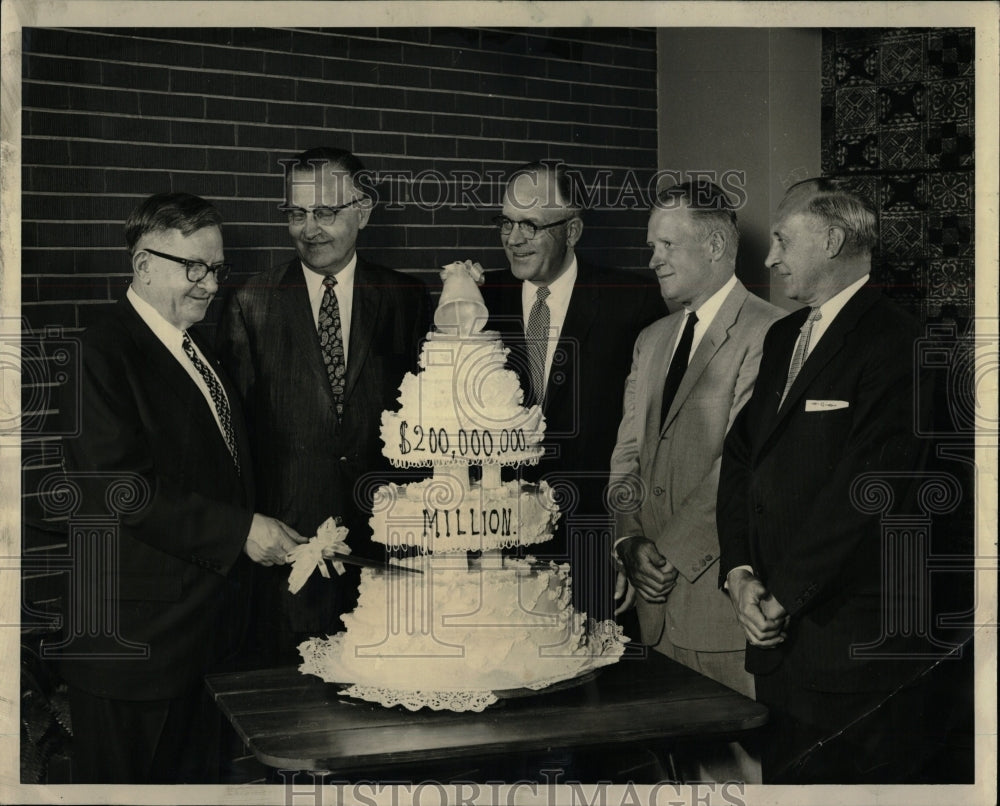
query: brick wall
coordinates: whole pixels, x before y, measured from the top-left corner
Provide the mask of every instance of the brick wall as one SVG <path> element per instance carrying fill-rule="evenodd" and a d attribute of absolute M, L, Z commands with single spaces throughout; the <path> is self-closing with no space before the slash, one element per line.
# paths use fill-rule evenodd
<path fill-rule="evenodd" d="M 212 199 L 223 214 L 227 260 L 236 266 L 235 281 L 291 256 L 287 232 L 277 208 L 283 194 L 280 160 L 317 144 L 352 149 L 373 171 L 395 177 L 374 186 L 382 201 L 358 244 L 372 260 L 425 275 L 433 286 L 435 267 L 459 258 L 473 258 L 494 269 L 506 264 L 490 219 L 497 211 L 506 171 L 533 159 L 561 159 L 576 167 L 602 208 L 589 214 L 580 254 L 606 264 L 637 268 L 645 265 L 646 190 L 656 167 L 656 33 L 650 29 L 465 29 L 392 28 L 359 30 L 191 29 L 32 29 L 23 30 L 23 140 L 22 312 L 24 329 L 43 344 L 54 342 L 53 325 L 70 337 L 90 322 L 95 306 L 121 297 L 131 273 L 122 238 L 122 222 L 141 199 L 154 192 L 183 189 Z M 26 555 L 44 555 L 59 527 L 40 510 L 34 490 L 59 461 L 58 438 L 43 415 L 51 410 L 51 386 L 59 371 L 52 352 L 28 342 L 25 350 L 23 407 L 33 425 L 24 435 Z M 25 576 L 30 600 L 45 599 L 38 584 L 46 578 L 43 570 Z"/>

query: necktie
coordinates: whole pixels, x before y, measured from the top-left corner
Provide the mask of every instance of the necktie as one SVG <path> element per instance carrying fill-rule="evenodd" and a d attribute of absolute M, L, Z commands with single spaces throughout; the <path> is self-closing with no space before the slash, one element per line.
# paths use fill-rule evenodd
<path fill-rule="evenodd" d="M 695 326 L 698 320 L 695 311 L 688 312 L 680 340 L 672 357 L 665 380 L 661 408 L 661 429 L 665 422 L 668 412 L 681 383 L 688 364 Z"/>
<path fill-rule="evenodd" d="M 337 416 L 343 418 L 343 399 L 345 386 L 346 364 L 344 352 L 342 328 L 338 303 L 334 290 L 337 280 L 329 275 L 323 282 L 325 289 L 318 316 L 318 333 L 324 362 L 335 401 Z"/>
<path fill-rule="evenodd" d="M 539 286 L 536 293 L 536 299 L 530 311 L 526 333 L 532 396 L 532 402 L 539 405 L 543 403 L 545 388 L 545 370 L 550 324 L 550 311 L 545 301 L 551 292 L 547 286 Z"/>
<path fill-rule="evenodd" d="M 240 468 L 239 464 L 238 449 L 232 424 L 231 411 L 227 397 L 216 375 L 199 357 L 188 334 L 184 332 L 182 342 L 182 349 L 194 366 L 205 382 L 223 430 L 224 437 L 238 472 Z"/>
<path fill-rule="evenodd" d="M 779 404 L 780 408 L 803 364 L 806 358 L 814 324 L 821 319 L 821 313 L 819 308 L 813 308 L 800 330 L 800 334 L 792 357 L 785 387 Z"/>

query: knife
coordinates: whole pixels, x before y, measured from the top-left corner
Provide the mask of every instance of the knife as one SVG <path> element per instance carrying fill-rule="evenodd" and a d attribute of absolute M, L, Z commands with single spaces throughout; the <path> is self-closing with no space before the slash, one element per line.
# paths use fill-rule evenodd
<path fill-rule="evenodd" d="M 337 561 L 366 568 L 388 572 L 398 572 L 423 574 L 422 570 L 401 565 L 393 564 L 358 556 L 336 552 L 328 553 L 325 559 L 332 561 Z"/>

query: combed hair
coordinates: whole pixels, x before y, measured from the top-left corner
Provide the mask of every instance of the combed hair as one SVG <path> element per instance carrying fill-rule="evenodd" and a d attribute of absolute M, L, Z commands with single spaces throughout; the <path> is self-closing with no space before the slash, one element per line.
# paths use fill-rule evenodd
<path fill-rule="evenodd" d="M 731 243 L 734 255 L 739 241 L 739 230 L 735 209 L 728 195 L 716 184 L 705 179 L 697 179 L 674 185 L 658 192 L 653 208 L 670 209 L 683 204 L 692 214 L 692 219 L 700 237 L 707 238 L 714 230 L 722 230 L 726 237 L 727 243 Z"/>
<path fill-rule="evenodd" d="M 520 175 L 538 176 L 543 175 L 551 175 L 554 179 L 557 196 L 555 203 L 579 214 L 585 209 L 585 198 L 576 175 L 578 171 L 569 169 L 567 165 L 561 161 L 555 160 L 544 160 L 528 163 L 517 168 L 510 174 L 507 184 L 508 188 Z"/>
<path fill-rule="evenodd" d="M 200 197 L 184 192 L 171 192 L 151 195 L 132 211 L 125 225 L 125 240 L 130 253 L 134 252 L 136 245 L 142 236 L 148 233 L 172 230 L 179 230 L 185 237 L 202 228 L 214 226 L 221 228 L 222 218 L 217 209 L 210 203 Z"/>
<path fill-rule="evenodd" d="M 361 160 L 352 153 L 344 149 L 323 146 L 309 149 L 290 159 L 280 161 L 292 170 L 308 170 L 314 167 L 322 170 L 341 171 L 348 173 L 352 179 L 356 181 L 358 176 L 365 168 Z"/>
<path fill-rule="evenodd" d="M 845 231 L 844 252 L 850 256 L 871 254 L 876 246 L 878 237 L 877 224 L 877 215 L 871 203 L 841 180 L 821 177 L 801 181 L 791 186 L 786 193 L 786 200 L 794 194 L 812 193 L 801 209 L 817 216 L 829 226 L 837 226 Z"/>

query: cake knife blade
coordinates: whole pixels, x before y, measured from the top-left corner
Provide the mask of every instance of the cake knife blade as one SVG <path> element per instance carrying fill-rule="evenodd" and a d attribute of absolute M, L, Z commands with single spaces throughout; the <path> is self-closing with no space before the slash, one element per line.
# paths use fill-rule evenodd
<path fill-rule="evenodd" d="M 422 570 L 405 566 L 383 562 L 363 557 L 337 552 L 328 552 L 325 558 L 331 561 L 336 561 L 367 568 L 389 572 L 394 572 L 423 574 Z"/>

